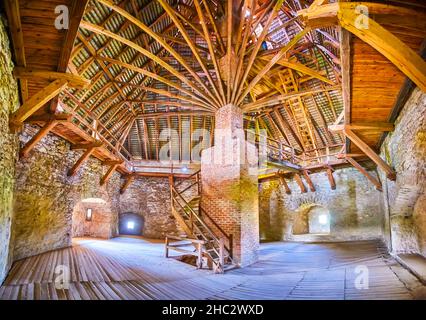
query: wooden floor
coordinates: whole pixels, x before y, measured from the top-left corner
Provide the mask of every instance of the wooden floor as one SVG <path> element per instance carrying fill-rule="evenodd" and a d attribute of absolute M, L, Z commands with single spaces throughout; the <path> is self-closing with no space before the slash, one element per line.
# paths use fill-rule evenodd
<path fill-rule="evenodd" d="M 46 253 L 16 262 L 4 284 L 0 289 L 0 299 L 177 299 L 412 299 L 418 291 L 425 290 L 421 283 L 387 255 L 377 242 L 360 242 L 325 244 L 310 244 L 275 242 L 261 245 L 259 262 L 249 267 L 228 272 L 224 275 L 216 275 L 207 270 L 197 270 L 193 267 L 173 259 L 163 258 L 164 244 L 135 238 L 117 238 L 112 240 L 76 239 L 73 247 Z M 59 265 L 69 266 L 71 281 L 69 290 L 55 289 L 55 267 Z M 359 291 L 355 286 L 355 268 L 360 265 L 367 266 L 369 271 L 369 289 Z"/>

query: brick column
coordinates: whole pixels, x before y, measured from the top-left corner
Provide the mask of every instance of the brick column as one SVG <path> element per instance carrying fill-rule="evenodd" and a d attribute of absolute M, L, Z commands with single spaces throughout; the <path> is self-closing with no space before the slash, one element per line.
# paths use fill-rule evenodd
<path fill-rule="evenodd" d="M 243 115 L 240 109 L 232 105 L 228 105 L 218 110 L 216 114 L 215 142 L 213 147 L 202 151 L 201 167 L 202 183 L 202 207 L 215 222 L 228 234 L 233 234 L 233 259 L 242 266 L 247 266 L 257 260 L 257 250 L 259 246 L 259 219 L 258 196 L 258 183 L 257 168 L 258 158 L 255 146 L 244 139 L 243 122 Z"/>

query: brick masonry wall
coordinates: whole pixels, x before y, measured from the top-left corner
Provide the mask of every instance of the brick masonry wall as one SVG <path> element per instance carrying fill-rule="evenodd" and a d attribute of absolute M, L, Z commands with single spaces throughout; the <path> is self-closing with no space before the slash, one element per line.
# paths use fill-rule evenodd
<path fill-rule="evenodd" d="M 108 210 L 111 214 L 111 235 L 115 235 L 117 228 L 120 179 L 116 172 L 105 186 L 100 187 L 100 180 L 109 167 L 102 166 L 100 161 L 92 157 L 87 160 L 74 177 L 68 177 L 67 173 L 84 151 L 71 151 L 69 143 L 55 135 L 49 134 L 34 148 L 27 158 L 20 159 L 17 164 L 16 171 L 16 182 L 14 198 L 14 221 L 13 225 L 14 243 L 14 260 L 19 259 L 55 249 L 71 245 L 72 229 L 72 218 L 74 210 L 79 208 L 81 201 L 88 198 L 99 198 L 105 201 Z M 38 131 L 36 127 L 27 125 L 20 136 L 22 146 Z"/>
<path fill-rule="evenodd" d="M 219 135 L 215 132 L 215 146 L 202 152 L 201 170 L 202 180 L 202 191 L 201 206 L 207 213 L 221 228 L 226 234 L 233 236 L 233 259 L 243 267 L 257 261 L 257 252 L 259 245 L 259 220 L 258 201 L 257 172 L 249 172 L 249 163 L 257 163 L 257 157 L 253 146 L 236 138 L 241 138 L 242 120 L 242 114 L 239 109 L 229 105 L 220 109 L 216 114 L 217 129 L 225 129 L 229 130 L 227 137 L 230 141 L 229 146 L 233 148 L 228 151 L 226 143 L 219 139 Z M 245 159 L 241 158 L 243 155 L 239 152 L 240 148 L 246 148 Z M 217 229 L 216 234 L 220 235 Z"/>
<path fill-rule="evenodd" d="M 311 178 L 316 189 L 316 192 L 301 193 L 299 186 L 292 180 L 286 179 L 292 193 L 287 195 L 283 186 L 277 181 L 263 182 L 259 187 L 260 232 L 262 240 L 323 241 L 359 240 L 381 238 L 383 221 L 379 202 L 381 195 L 369 181 L 355 169 L 351 168 L 346 168 L 333 172 L 337 187 L 336 190 L 332 190 L 325 172 L 312 174 Z M 319 236 L 307 234 L 299 235 L 292 234 L 294 231 L 307 230 L 307 216 L 313 207 L 328 209 L 330 218 L 330 234 L 326 236 Z M 306 186 L 306 181 L 302 178 Z M 370 173 L 374 175 L 375 171 Z"/>
<path fill-rule="evenodd" d="M 426 94 L 422 93 L 420 89 L 416 88 L 404 107 L 395 123 L 395 130 L 389 133 L 381 147 L 381 156 L 396 170 L 397 178 L 395 182 L 386 179 L 382 172 L 381 177 L 384 182 L 384 190 L 382 200 L 382 210 L 386 220 L 384 225 L 387 243 L 395 253 L 419 253 L 426 257 L 426 159 Z M 392 231 L 390 238 L 389 234 L 389 225 Z"/>
<path fill-rule="evenodd" d="M 14 185 L 15 165 L 17 154 L 18 140 L 16 135 L 9 134 L 9 114 L 17 109 L 20 104 L 19 100 L 18 85 L 12 74 L 14 68 L 11 57 L 10 44 L 5 27 L 4 17 L 0 14 L 0 284 L 2 283 L 10 267 L 12 258 L 10 249 L 11 230 L 13 211 L 13 193 Z"/>

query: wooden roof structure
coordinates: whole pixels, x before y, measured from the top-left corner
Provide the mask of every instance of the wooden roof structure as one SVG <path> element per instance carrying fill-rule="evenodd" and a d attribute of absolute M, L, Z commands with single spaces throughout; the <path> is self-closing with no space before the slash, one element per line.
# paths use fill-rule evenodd
<path fill-rule="evenodd" d="M 42 130 L 21 150 L 21 156 L 27 156 L 36 143 L 50 131 L 70 141 L 76 149 L 84 149 L 85 153 L 69 174 L 74 174 L 88 156 L 94 155 L 111 167 L 104 183 L 115 169 L 129 175 L 142 163 L 154 163 L 160 159 L 160 150 L 169 140 L 162 132 L 177 132 L 175 161 L 194 160 L 185 158 L 184 151 L 199 143 L 190 138 L 196 129 L 205 129 L 213 133 L 215 111 L 226 104 L 235 104 L 245 112 L 245 127 L 259 133 L 261 128 L 267 131 L 269 141 L 282 153 L 286 150 L 294 155 L 292 160 L 306 170 L 329 169 L 335 165 L 350 164 L 360 166 L 354 158 L 370 159 L 387 172 L 389 178 L 394 179 L 393 170 L 376 154 L 384 134 L 391 129 L 408 91 L 416 85 L 426 91 L 426 64 L 421 56 L 426 32 L 426 8 L 422 1 L 339 2 L 318 0 L 122 0 L 4 0 L 14 51 L 16 67 L 15 74 L 20 82 L 22 105 L 11 117 L 11 130 L 18 130 L 26 121 L 40 125 Z M 58 21 L 62 16 L 61 5 L 68 9 L 69 24 L 65 29 L 57 28 Z M 204 148 L 212 139 L 212 135 L 201 140 Z"/>

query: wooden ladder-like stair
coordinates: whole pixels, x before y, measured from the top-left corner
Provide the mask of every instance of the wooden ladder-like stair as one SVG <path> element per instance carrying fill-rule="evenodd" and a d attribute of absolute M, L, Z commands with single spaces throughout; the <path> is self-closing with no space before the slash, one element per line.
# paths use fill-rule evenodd
<path fill-rule="evenodd" d="M 232 237 L 226 234 L 201 207 L 201 189 L 200 172 L 198 171 L 193 175 L 176 183 L 171 183 L 172 214 L 180 226 L 186 234 L 186 237 L 173 238 L 177 240 L 191 242 L 196 250 L 201 250 L 196 255 L 206 259 L 208 267 L 218 273 L 222 273 L 233 268 L 237 267 L 232 258 Z M 197 267 L 202 267 L 201 261 L 197 261 Z M 174 248 L 173 243 L 168 248 Z"/>

